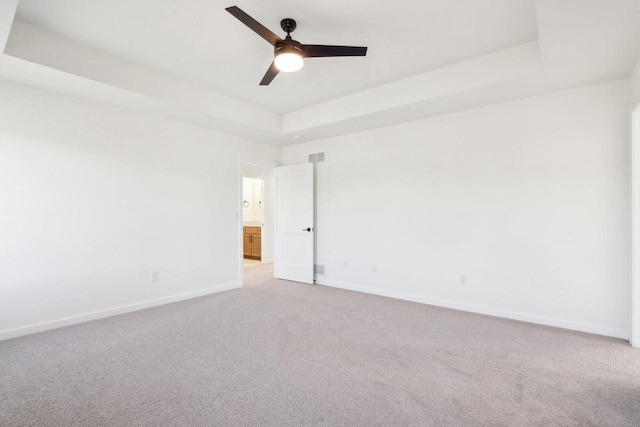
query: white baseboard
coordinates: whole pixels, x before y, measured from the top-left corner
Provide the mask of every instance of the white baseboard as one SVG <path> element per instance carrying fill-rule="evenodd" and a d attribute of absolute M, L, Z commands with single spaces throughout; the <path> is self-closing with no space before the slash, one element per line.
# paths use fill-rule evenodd
<path fill-rule="evenodd" d="M 225 291 L 241 287 L 238 283 L 232 283 L 208 288 L 190 292 L 161 298 L 99 311 L 50 321 L 4 331 L 0 331 L 0 341 L 53 329 L 99 319 L 113 316 L 180 301 Z"/>
<path fill-rule="evenodd" d="M 508 311 L 463 303 L 385 290 L 377 289 L 319 278 L 316 284 L 332 287 L 376 295 L 420 303 L 459 310 L 498 317 L 573 330 L 629 340 L 629 331 L 595 325 Z M 62 327 L 140 310 L 229 290 L 241 287 L 237 282 L 213 287 L 191 292 L 109 309 L 27 326 L 8 330 L 0 331 L 0 341 Z"/>
<path fill-rule="evenodd" d="M 271 264 L 275 262 L 275 259 L 262 259 L 261 262 L 263 264 Z"/>
<path fill-rule="evenodd" d="M 404 293 L 372 288 L 324 279 L 318 279 L 316 283 L 321 285 L 393 298 L 447 308 L 504 318 L 572 330 L 628 340 L 629 338 L 629 332 L 624 330 L 578 322 L 571 321 L 503 310 L 494 308 L 475 305 L 453 301 L 427 297 Z"/>

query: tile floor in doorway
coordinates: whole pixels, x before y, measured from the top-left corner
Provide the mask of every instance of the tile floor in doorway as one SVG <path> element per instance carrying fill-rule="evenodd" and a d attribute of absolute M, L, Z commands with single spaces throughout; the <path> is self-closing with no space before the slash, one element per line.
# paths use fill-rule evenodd
<path fill-rule="evenodd" d="M 243 266 L 245 267 L 259 265 L 261 264 L 261 261 L 259 260 L 250 259 L 244 258 L 243 261 Z"/>

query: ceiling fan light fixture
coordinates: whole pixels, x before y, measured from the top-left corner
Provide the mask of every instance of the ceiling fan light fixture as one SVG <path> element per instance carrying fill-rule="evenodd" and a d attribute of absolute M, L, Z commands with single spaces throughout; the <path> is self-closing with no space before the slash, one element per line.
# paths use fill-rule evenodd
<path fill-rule="evenodd" d="M 261 81 L 259 86 L 268 86 L 280 72 L 294 72 L 299 70 L 303 67 L 305 58 L 347 57 L 366 56 L 367 47 L 328 45 L 318 45 L 302 44 L 292 38 L 291 34 L 297 27 L 296 20 L 289 18 L 283 19 L 280 24 L 282 30 L 288 35 L 283 39 L 278 36 L 236 6 L 232 6 L 224 9 L 274 47 L 274 59 Z"/>
<path fill-rule="evenodd" d="M 303 56 L 301 51 L 293 47 L 289 46 L 285 46 L 278 49 L 275 54 L 275 65 L 279 71 L 284 72 L 294 72 L 299 71 L 303 67 L 304 63 Z"/>

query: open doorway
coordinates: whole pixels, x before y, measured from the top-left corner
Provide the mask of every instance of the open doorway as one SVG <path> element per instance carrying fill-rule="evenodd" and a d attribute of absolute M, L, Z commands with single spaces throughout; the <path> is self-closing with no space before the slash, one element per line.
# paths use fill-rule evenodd
<path fill-rule="evenodd" d="M 636 347 L 640 347 L 640 104 L 632 111 L 631 118 L 631 212 L 632 237 L 631 240 L 632 245 L 631 278 L 631 326 L 630 341 L 632 346 Z"/>
<path fill-rule="evenodd" d="M 241 160 L 239 167 L 240 171 L 240 196 L 241 202 L 240 211 L 241 280 L 244 286 L 258 286 L 274 278 L 273 267 L 275 255 L 275 164 L 248 160 Z"/>

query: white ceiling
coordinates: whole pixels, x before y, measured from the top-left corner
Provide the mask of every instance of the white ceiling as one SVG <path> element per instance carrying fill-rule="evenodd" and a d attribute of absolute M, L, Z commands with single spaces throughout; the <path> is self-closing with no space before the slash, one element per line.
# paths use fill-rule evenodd
<path fill-rule="evenodd" d="M 293 37 L 304 43 L 362 45 L 370 47 L 366 58 L 310 58 L 301 72 L 279 75 L 268 88 L 257 85 L 272 60 L 272 47 L 223 9 L 234 4 L 210 0 L 1 0 L 0 13 L 0 78 L 156 115 L 261 141 L 284 145 L 493 104 L 569 88 L 627 77 L 640 57 L 640 0 L 406 0 L 398 3 L 385 0 L 330 0 L 311 2 L 276 0 L 243 0 L 237 5 L 277 34 L 281 18 L 292 17 L 299 23 Z"/>
<path fill-rule="evenodd" d="M 279 113 L 288 112 L 456 62 L 537 39 L 534 0 L 439 0 L 394 2 L 386 0 L 328 0 L 308 2 L 284 0 L 240 0 L 239 7 L 278 35 L 284 35 L 279 25 L 281 18 L 292 17 L 299 23 L 293 37 L 303 43 L 369 46 L 367 58 L 338 58 L 308 59 L 302 72 L 279 75 L 269 87 L 259 87 L 259 82 L 273 59 L 273 51 L 270 45 L 225 11 L 235 1 L 187 0 L 20 0 L 17 14 L 18 19 L 77 42 L 254 104 Z"/>

